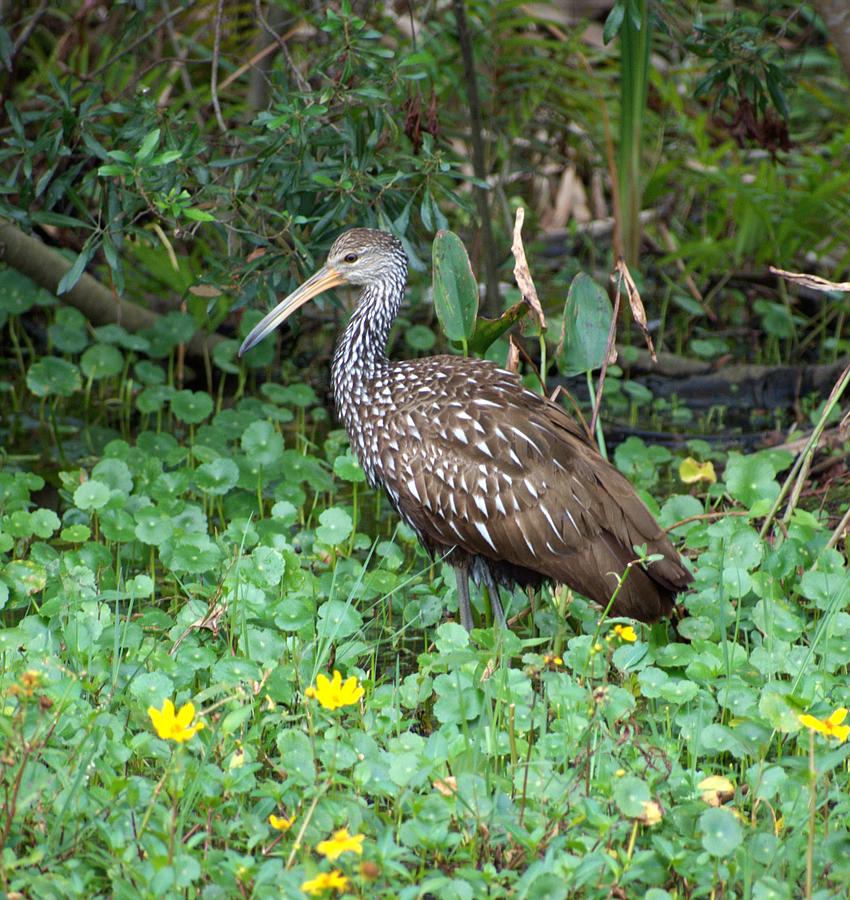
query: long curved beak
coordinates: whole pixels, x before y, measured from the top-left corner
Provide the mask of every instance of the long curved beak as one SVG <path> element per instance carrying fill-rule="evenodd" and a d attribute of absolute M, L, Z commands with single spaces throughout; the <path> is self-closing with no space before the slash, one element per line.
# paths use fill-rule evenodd
<path fill-rule="evenodd" d="M 237 355 L 241 356 L 257 344 L 281 324 L 296 310 L 317 295 L 333 287 L 347 282 L 346 278 L 337 270 L 329 266 L 324 266 L 270 311 L 251 331 L 241 345 Z"/>

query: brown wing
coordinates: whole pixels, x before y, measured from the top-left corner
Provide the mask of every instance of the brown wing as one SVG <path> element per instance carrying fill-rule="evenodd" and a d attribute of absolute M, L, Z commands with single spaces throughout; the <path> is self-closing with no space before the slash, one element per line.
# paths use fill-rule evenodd
<path fill-rule="evenodd" d="M 632 546 L 644 544 L 663 558 L 645 570 L 633 566 L 611 612 L 650 621 L 670 612 L 673 595 L 688 585 L 690 577 L 672 546 L 626 478 L 601 457 L 562 408 L 523 388 L 515 376 L 490 364 L 442 356 L 420 369 L 415 361 L 404 363 L 407 391 L 385 423 L 388 440 L 380 449 L 381 477 L 399 511 L 431 545 L 457 546 L 469 553 L 528 569 L 570 586 L 605 607 L 623 570 L 636 556 Z"/>

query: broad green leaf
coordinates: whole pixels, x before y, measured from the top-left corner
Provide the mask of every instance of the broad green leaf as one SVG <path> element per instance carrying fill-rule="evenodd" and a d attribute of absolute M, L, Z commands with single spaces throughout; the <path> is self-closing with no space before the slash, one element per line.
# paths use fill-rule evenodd
<path fill-rule="evenodd" d="M 564 309 L 561 343 L 557 359 L 560 371 L 567 377 L 600 368 L 604 364 L 608 337 L 613 313 L 609 298 L 603 289 L 584 273 L 578 273 L 572 281 Z"/>
<path fill-rule="evenodd" d="M 460 238 L 451 231 L 439 231 L 434 241 L 432 250 L 433 268 L 433 294 L 435 310 L 444 332 L 449 339 L 457 341 L 467 340 L 472 336 L 478 307 L 478 286 L 472 271 L 468 256 Z"/>

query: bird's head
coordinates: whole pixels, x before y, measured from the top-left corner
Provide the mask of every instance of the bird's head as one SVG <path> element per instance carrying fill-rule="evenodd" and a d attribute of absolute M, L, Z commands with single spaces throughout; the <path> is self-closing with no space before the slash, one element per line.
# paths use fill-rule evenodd
<path fill-rule="evenodd" d="M 314 297 L 331 288 L 343 284 L 350 284 L 359 286 L 401 281 L 400 290 L 403 290 L 407 269 L 407 259 L 400 241 L 394 236 L 386 232 L 368 228 L 354 228 L 343 233 L 331 246 L 325 265 L 268 313 L 249 334 L 243 342 L 239 351 L 240 356 L 253 347 L 287 319 L 294 311 Z"/>

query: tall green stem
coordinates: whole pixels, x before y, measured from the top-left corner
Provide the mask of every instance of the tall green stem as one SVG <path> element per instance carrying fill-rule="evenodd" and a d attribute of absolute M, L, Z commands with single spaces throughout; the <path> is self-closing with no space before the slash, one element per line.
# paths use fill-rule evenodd
<path fill-rule="evenodd" d="M 620 138 L 618 150 L 618 172 L 620 229 L 626 262 L 631 266 L 637 263 L 640 240 L 640 211 L 642 194 L 641 171 L 642 127 L 647 98 L 651 36 L 651 26 L 646 0 L 634 0 L 628 7 L 620 28 L 621 68 L 620 76 L 621 94 Z"/>

